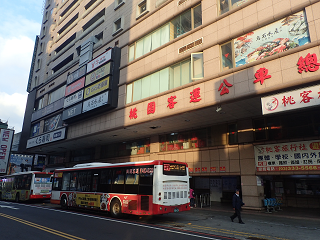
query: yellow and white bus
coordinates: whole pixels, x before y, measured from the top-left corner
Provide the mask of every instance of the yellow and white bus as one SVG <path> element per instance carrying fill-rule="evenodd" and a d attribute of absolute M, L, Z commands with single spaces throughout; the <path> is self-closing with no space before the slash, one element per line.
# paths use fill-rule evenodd
<path fill-rule="evenodd" d="M 51 181 L 53 173 L 37 172 L 30 171 L 28 172 L 23 172 L 17 173 L 10 175 L 0 176 L 0 200 L 13 200 L 17 202 L 21 201 L 25 201 L 33 199 L 50 199 L 51 195 L 52 182 Z"/>

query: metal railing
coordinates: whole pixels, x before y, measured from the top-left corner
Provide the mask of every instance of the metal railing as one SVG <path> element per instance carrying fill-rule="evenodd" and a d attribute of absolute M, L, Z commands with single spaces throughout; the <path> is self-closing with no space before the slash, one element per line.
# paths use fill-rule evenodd
<path fill-rule="evenodd" d="M 197 194 L 195 198 L 195 206 L 198 207 L 202 208 L 205 207 L 211 206 L 210 195 L 209 193 L 205 193 L 201 194 Z"/>

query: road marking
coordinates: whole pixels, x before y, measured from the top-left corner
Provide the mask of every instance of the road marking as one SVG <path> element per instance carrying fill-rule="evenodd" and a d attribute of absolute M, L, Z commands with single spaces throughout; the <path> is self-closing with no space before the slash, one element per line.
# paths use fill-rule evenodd
<path fill-rule="evenodd" d="M 30 207 L 41 209 L 69 214 L 79 216 L 97 219 L 107 221 L 113 222 L 130 225 L 139 227 L 152 229 L 162 231 L 169 232 L 177 234 L 191 236 L 204 239 L 215 240 L 221 240 L 221 239 L 213 237 L 207 236 L 203 236 L 209 234 L 205 233 L 201 233 L 197 232 L 198 233 L 192 233 L 184 232 L 183 230 L 179 231 L 174 229 L 167 229 L 164 227 L 156 227 L 148 225 L 144 225 L 139 223 L 124 221 L 119 220 L 110 218 L 106 218 L 90 215 L 83 214 L 74 212 L 70 212 L 61 210 L 48 208 L 36 206 L 32 206 L 24 204 L 20 204 L 25 206 Z M 203 235 L 198 235 L 196 234 L 203 234 Z M 227 237 L 223 237 L 221 238 L 225 238 Z"/>
<path fill-rule="evenodd" d="M 55 235 L 71 240 L 85 240 L 85 239 L 78 237 L 65 233 L 59 231 L 43 226 L 27 221 L 19 218 L 17 218 L 13 216 L 1 213 L 0 212 L 0 216 L 3 217 L 10 219 L 23 224 L 33 227 L 38 229 Z"/>
<path fill-rule="evenodd" d="M 6 208 L 15 209 L 16 210 L 20 208 L 11 207 L 13 206 L 0 205 L 1 208 Z"/>

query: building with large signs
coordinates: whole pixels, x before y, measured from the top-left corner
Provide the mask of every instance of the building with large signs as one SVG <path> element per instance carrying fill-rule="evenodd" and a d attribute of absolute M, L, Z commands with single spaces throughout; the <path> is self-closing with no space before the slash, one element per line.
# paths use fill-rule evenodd
<path fill-rule="evenodd" d="M 280 198 L 285 206 L 318 208 L 320 204 L 320 114 L 318 110 L 320 91 L 319 49 L 320 41 L 320 2 L 315 0 L 201 0 L 46 0 L 40 34 L 36 39 L 30 74 L 27 89 L 29 93 L 20 143 L 20 152 L 46 155 L 46 168 L 51 169 L 94 161 L 111 163 L 160 159 L 187 162 L 189 166 L 192 188 L 212 201 L 230 201 L 235 188 L 241 188 L 242 197 L 248 208 L 262 208 L 262 199 L 272 197 Z"/>

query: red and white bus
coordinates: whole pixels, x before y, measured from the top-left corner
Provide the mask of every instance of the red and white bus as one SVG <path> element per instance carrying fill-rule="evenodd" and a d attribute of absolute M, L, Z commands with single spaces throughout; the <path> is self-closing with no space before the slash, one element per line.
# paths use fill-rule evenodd
<path fill-rule="evenodd" d="M 35 199 L 50 199 L 51 195 L 51 189 L 52 185 L 51 178 L 53 173 L 37 172 L 30 171 L 26 172 L 15 173 L 11 175 L 0 176 L 0 200 L 14 200 L 17 202 L 21 201 L 25 201 Z"/>
<path fill-rule="evenodd" d="M 60 204 L 62 208 L 76 207 L 106 211 L 110 211 L 111 215 L 115 217 L 119 217 L 123 214 L 144 215 L 155 215 L 190 210 L 189 193 L 189 178 L 188 167 L 186 163 L 172 161 L 154 160 L 156 161 L 132 162 L 115 164 L 103 163 L 98 163 L 78 164 L 71 168 L 67 168 L 55 170 L 52 189 L 51 203 L 56 204 Z"/>

